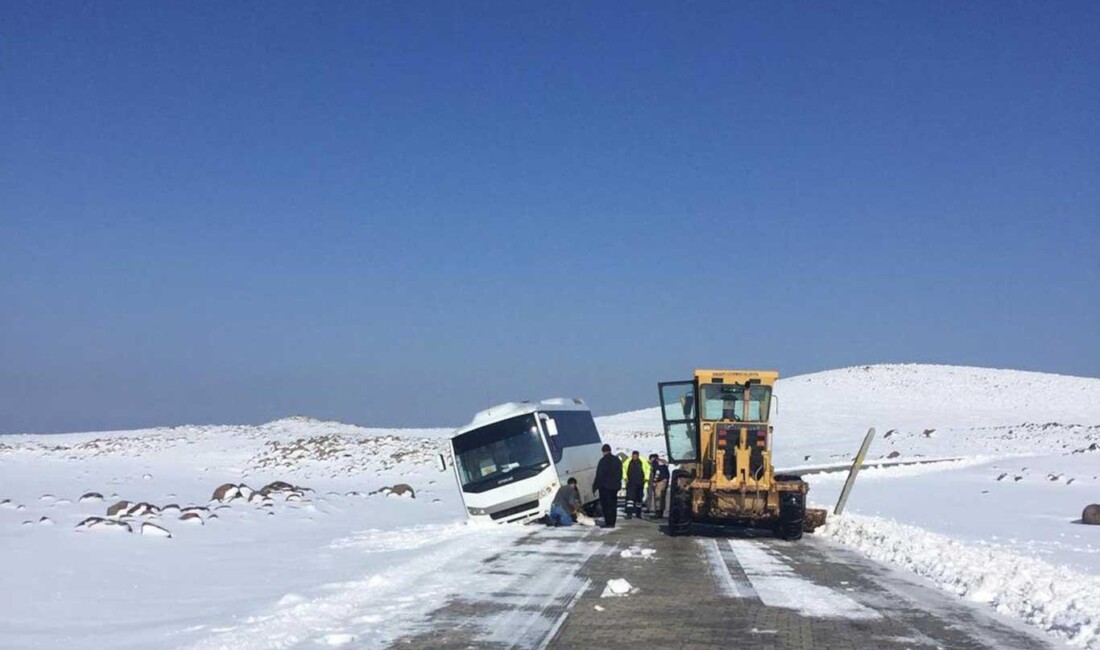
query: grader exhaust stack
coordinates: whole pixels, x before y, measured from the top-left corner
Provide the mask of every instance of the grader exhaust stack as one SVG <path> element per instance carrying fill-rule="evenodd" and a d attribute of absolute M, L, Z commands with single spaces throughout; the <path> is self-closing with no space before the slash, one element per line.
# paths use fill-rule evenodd
<path fill-rule="evenodd" d="M 811 532 L 825 521 L 825 510 L 806 510 L 805 499 L 809 487 L 799 476 L 775 474 L 772 461 L 772 430 L 769 419 L 773 388 L 778 378 L 777 371 L 696 369 L 693 380 L 658 383 L 669 461 L 681 467 L 672 474 L 668 531 L 670 535 L 688 535 L 693 522 L 769 527 L 780 537 L 790 540 L 800 539 L 804 531 Z"/>

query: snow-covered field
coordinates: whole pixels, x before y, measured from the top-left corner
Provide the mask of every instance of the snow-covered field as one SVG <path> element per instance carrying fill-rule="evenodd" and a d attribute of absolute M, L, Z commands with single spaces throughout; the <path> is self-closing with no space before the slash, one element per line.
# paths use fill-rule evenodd
<path fill-rule="evenodd" d="M 128 432 L 0 437 L 0 548 L 4 576 L 0 599 L 0 648 L 286 647 L 305 641 L 337 642 L 347 638 L 341 625 L 353 623 L 381 643 L 447 599 L 454 583 L 433 575 L 423 553 L 454 555 L 491 548 L 520 533 L 515 529 L 472 530 L 466 525 L 452 476 L 435 470 L 434 455 L 447 430 L 383 431 L 293 417 L 256 427 L 182 427 Z M 101 516 L 117 501 L 210 508 L 185 521 L 178 510 L 123 518 L 134 532 L 115 526 L 76 527 L 86 517 Z M 279 479 L 308 490 L 272 492 L 270 500 L 211 502 L 214 490 L 224 483 L 246 484 L 257 490 Z M 371 493 L 400 482 L 414 486 L 415 497 Z M 153 523 L 170 532 L 172 538 L 139 535 L 143 523 Z M 80 500 L 91 491 L 104 497 Z"/>
<path fill-rule="evenodd" d="M 522 532 L 514 527 L 467 527 L 453 477 L 435 468 L 434 455 L 449 430 L 379 430 L 295 417 L 257 426 L 194 426 L 124 432 L 0 436 L 0 548 L 4 589 L 0 590 L 0 648 L 116 647 L 275 648 L 305 644 L 379 646 L 422 625 L 425 615 L 460 591 L 488 590 L 472 567 Z M 869 426 L 879 433 L 844 517 L 833 520 L 822 534 L 881 560 L 908 568 L 971 600 L 980 601 L 1086 648 L 1100 648 L 1100 529 L 1076 523 L 1085 504 L 1100 501 L 1100 380 L 1013 371 L 939 366 L 891 365 L 850 368 L 780 380 L 775 446 L 779 467 L 829 468 L 849 460 Z M 649 409 L 597 419 L 602 435 L 620 450 L 662 451 L 659 412 Z M 845 477 L 841 470 L 810 473 L 812 503 L 831 506 Z M 77 525 L 121 500 L 146 504 L 118 524 Z M 247 498 L 211 502 L 215 488 L 230 482 L 258 491 L 276 480 L 292 486 Z M 440 575 L 433 569 L 445 561 L 453 568 L 469 562 L 469 575 Z M 384 488 L 408 483 L 416 495 L 396 496 Z M 886 462 L 943 459 L 939 462 L 891 467 Z"/>

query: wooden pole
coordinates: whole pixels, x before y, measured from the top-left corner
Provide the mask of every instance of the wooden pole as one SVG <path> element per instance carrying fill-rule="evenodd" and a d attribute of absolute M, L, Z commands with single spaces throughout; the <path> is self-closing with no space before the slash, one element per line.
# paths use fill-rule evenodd
<path fill-rule="evenodd" d="M 834 515 L 841 516 L 854 483 L 875 434 L 875 430 L 872 426 L 867 433 L 864 439 L 860 449 L 853 463 L 839 499 L 834 511 Z"/>

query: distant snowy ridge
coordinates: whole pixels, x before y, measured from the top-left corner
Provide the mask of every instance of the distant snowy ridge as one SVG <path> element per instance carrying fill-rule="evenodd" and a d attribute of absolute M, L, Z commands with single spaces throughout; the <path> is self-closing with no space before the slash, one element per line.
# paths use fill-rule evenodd
<path fill-rule="evenodd" d="M 779 379 L 775 392 L 779 399 L 773 418 L 778 433 L 809 431 L 829 433 L 839 424 L 848 423 L 862 435 L 869 426 L 877 426 L 882 433 L 889 429 L 1012 425 L 1028 422 L 1093 425 L 1100 424 L 1100 378 L 1089 378 L 1025 371 L 931 364 L 880 364 L 844 368 Z M 611 433 L 659 433 L 661 429 L 660 409 L 656 407 L 597 418 L 600 427 Z"/>
<path fill-rule="evenodd" d="M 941 587 L 971 601 L 987 603 L 1000 613 L 1016 617 L 1068 641 L 1071 646 L 1095 650 L 1100 650 L 1100 578 L 1079 573 L 1034 557 L 1027 557 L 996 547 L 962 543 L 952 538 L 883 518 L 848 514 L 841 517 L 833 517 L 818 534 L 852 547 L 872 559 L 902 567 L 931 580 Z"/>

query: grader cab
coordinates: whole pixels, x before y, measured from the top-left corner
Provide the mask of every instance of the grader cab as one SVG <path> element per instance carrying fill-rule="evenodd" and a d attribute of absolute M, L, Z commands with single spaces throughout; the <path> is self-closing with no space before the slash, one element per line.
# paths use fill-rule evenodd
<path fill-rule="evenodd" d="M 672 474 L 669 510 L 669 535 L 687 535 L 694 522 L 771 528 L 781 539 L 796 540 L 825 522 L 825 510 L 806 510 L 805 503 L 808 486 L 799 476 L 775 474 L 772 462 L 772 430 L 769 419 L 778 372 L 743 370 L 696 370 L 692 380 L 658 383 L 669 462 L 680 467 Z"/>

